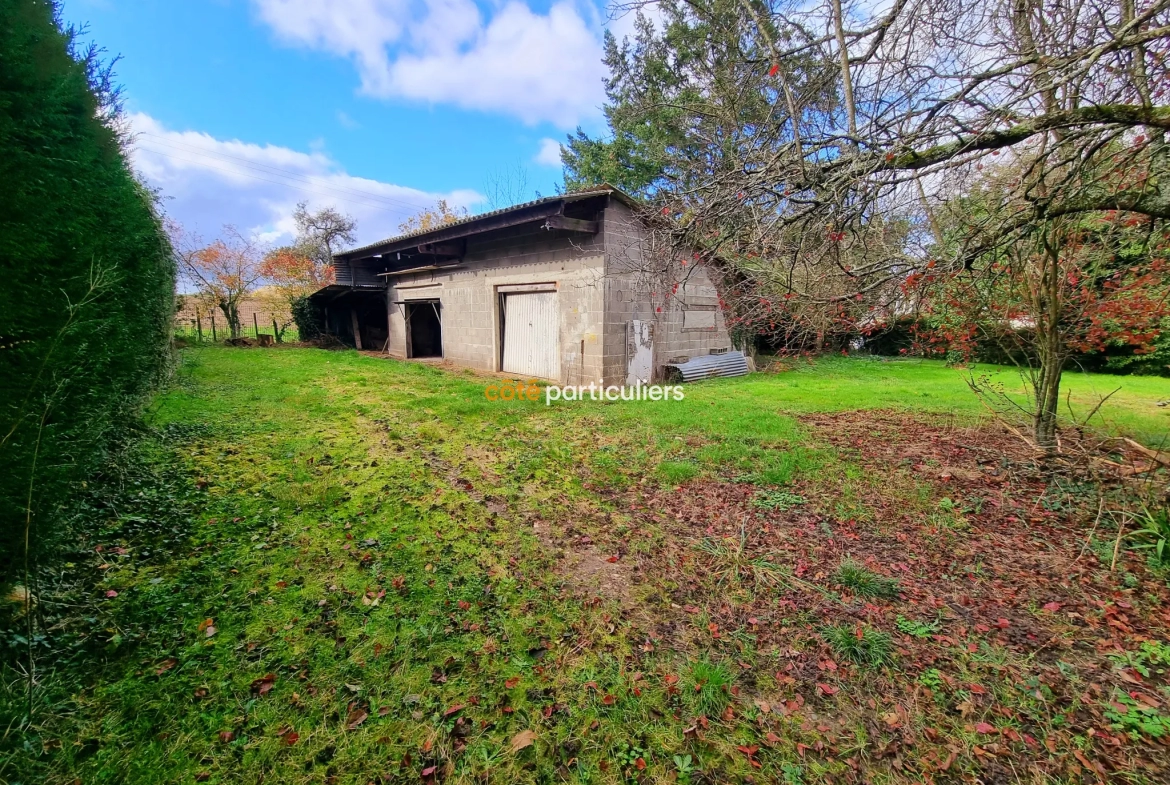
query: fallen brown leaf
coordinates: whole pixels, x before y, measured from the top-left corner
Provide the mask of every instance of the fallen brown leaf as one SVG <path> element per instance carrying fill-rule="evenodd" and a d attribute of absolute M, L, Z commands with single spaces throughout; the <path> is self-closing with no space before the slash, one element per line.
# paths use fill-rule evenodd
<path fill-rule="evenodd" d="M 536 733 L 532 730 L 523 730 L 518 733 L 511 739 L 510 748 L 513 753 L 517 752 L 523 749 L 533 745 L 536 739 Z"/>
<path fill-rule="evenodd" d="M 350 730 L 354 730 L 364 722 L 368 718 L 368 713 L 365 709 L 357 708 L 350 712 L 346 721 L 347 728 Z"/>

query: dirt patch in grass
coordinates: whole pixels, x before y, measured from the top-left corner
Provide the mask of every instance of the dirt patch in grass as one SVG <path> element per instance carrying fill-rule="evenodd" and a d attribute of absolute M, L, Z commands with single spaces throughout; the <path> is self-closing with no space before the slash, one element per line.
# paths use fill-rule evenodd
<path fill-rule="evenodd" d="M 1032 452 L 1019 438 L 997 423 L 940 417 L 926 418 L 889 410 L 807 415 L 800 421 L 812 430 L 815 437 L 833 446 L 843 458 L 855 460 L 867 469 L 911 468 L 926 478 L 945 483 L 953 481 L 958 487 L 1003 483 L 1010 475 L 1035 477 L 1037 473 Z"/>
<path fill-rule="evenodd" d="M 615 554 L 605 554 L 599 550 L 588 535 L 575 533 L 573 527 L 558 527 L 558 533 L 547 521 L 538 518 L 533 525 L 534 531 L 543 544 L 559 554 L 559 559 L 557 571 L 572 595 L 586 601 L 597 599 L 615 600 L 628 609 L 632 607 L 630 588 L 634 581 L 630 567 Z"/>
<path fill-rule="evenodd" d="M 1117 775 L 1140 781 L 1167 781 L 1165 745 L 1170 739 L 1170 690 L 1162 657 L 1170 657 L 1170 595 L 1164 579 L 1125 551 L 1115 573 L 1091 546 L 1092 511 L 1057 479 L 1043 475 L 1016 437 L 991 425 L 969 426 L 889 412 L 812 415 L 803 421 L 817 440 L 834 446 L 844 463 L 780 491 L 743 483 L 700 481 L 641 493 L 630 502 L 643 527 L 660 530 L 659 547 L 639 555 L 638 574 L 668 589 L 671 603 L 650 635 L 680 649 L 716 651 L 738 663 L 740 682 L 769 707 L 785 713 L 817 711 L 827 749 L 846 749 L 857 727 L 868 729 L 862 756 L 879 767 L 926 776 L 977 776 L 986 782 L 1018 780 L 1018 772 L 1088 781 Z M 845 492 L 859 497 L 852 518 L 836 514 Z"/>

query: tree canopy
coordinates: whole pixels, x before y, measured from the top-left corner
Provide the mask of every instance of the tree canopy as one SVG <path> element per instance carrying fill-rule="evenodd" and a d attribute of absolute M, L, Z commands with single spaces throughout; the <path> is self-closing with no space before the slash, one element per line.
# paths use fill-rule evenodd
<path fill-rule="evenodd" d="M 681 254 L 693 249 L 725 272 L 725 300 L 737 319 L 766 330 L 794 324 L 819 335 L 835 326 L 848 333 L 866 322 L 917 307 L 963 279 L 972 294 L 1001 281 L 1005 256 L 1015 257 L 1030 324 L 1037 441 L 1051 446 L 1060 373 L 1079 341 L 1065 325 L 1080 312 L 1086 265 L 1085 226 L 1119 213 L 1139 221 L 1151 238 L 1132 281 L 1155 281 L 1166 254 L 1164 221 L 1170 217 L 1170 107 L 1166 107 L 1170 0 L 1137 5 L 1129 0 L 1024 0 L 975 5 L 957 0 L 899 0 L 890 6 L 784 0 L 702 0 L 662 3 L 660 25 L 639 17 L 634 41 L 607 40 L 609 138 L 571 137 L 564 156 L 566 188 L 605 178 L 647 197 L 659 244 Z M 1115 318 L 1096 321 L 1099 328 L 1116 327 L 1110 341 L 1140 339 L 1150 332 L 1118 319 L 1120 292 L 1137 293 L 1128 283 L 1112 292 Z M 981 210 L 970 211 L 970 195 L 983 190 Z M 1007 161 L 1013 174 L 998 176 Z"/>

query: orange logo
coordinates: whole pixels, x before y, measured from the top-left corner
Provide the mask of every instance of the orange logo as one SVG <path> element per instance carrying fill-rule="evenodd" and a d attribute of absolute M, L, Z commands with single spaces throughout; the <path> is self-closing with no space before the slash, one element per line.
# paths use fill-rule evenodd
<path fill-rule="evenodd" d="M 506 380 L 499 383 L 494 383 L 487 386 L 484 391 L 485 398 L 490 401 L 504 400 L 503 401 L 521 400 L 538 401 L 542 391 L 534 379 L 527 382 L 522 382 L 518 380 Z"/>

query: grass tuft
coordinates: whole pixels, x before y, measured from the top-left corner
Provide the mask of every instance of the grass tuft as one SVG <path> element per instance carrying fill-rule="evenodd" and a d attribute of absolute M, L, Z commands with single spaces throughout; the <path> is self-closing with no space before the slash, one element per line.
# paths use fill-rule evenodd
<path fill-rule="evenodd" d="M 868 598 L 877 598 L 894 599 L 898 597 L 900 588 L 897 581 L 877 574 L 853 560 L 847 559 L 840 566 L 832 578 L 835 584 L 847 589 L 857 596 Z"/>
<path fill-rule="evenodd" d="M 730 687 L 735 679 L 728 666 L 722 662 L 715 662 L 705 659 L 699 659 L 691 665 L 686 684 L 686 693 L 696 714 L 712 718 L 720 717 L 730 702 Z"/>
<path fill-rule="evenodd" d="M 737 587 L 745 577 L 750 577 L 757 587 L 773 587 L 787 585 L 790 576 L 787 570 L 777 565 L 764 556 L 752 556 L 747 550 L 747 536 L 745 524 L 741 523 L 739 537 L 729 537 L 718 540 L 705 538 L 695 546 L 698 550 L 712 557 L 711 573 L 717 577 L 720 584 L 727 583 Z"/>
<path fill-rule="evenodd" d="M 872 667 L 880 667 L 892 664 L 895 658 L 892 637 L 887 633 L 865 626 L 854 627 L 841 625 L 827 628 L 823 631 L 824 638 L 836 654 L 863 666 Z"/>
<path fill-rule="evenodd" d="M 658 467 L 658 472 L 664 482 L 670 485 L 678 485 L 686 482 L 698 476 L 700 472 L 699 468 L 693 463 L 680 461 L 662 461 Z"/>

